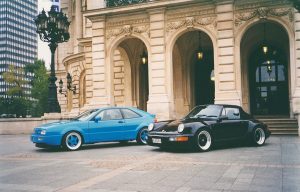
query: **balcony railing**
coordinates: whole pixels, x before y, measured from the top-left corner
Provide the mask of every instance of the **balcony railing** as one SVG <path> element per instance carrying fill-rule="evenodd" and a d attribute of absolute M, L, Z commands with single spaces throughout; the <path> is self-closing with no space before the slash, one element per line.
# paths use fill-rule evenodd
<path fill-rule="evenodd" d="M 152 0 L 105 0 L 106 2 L 106 7 L 113 7 L 124 6 L 133 4 L 144 3 Z"/>

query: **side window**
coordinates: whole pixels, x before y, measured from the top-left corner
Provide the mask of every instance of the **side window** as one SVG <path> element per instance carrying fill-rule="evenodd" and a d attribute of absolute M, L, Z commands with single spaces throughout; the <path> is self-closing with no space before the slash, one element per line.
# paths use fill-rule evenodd
<path fill-rule="evenodd" d="M 222 110 L 221 116 L 226 116 L 226 112 L 224 107 Z"/>
<path fill-rule="evenodd" d="M 227 118 L 231 120 L 240 119 L 240 113 L 238 108 L 225 108 L 226 114 L 226 116 L 229 117 Z"/>
<path fill-rule="evenodd" d="M 133 111 L 128 109 L 121 109 L 124 116 L 124 119 L 129 119 L 142 117 L 140 115 Z"/>
<path fill-rule="evenodd" d="M 106 109 L 108 110 L 104 110 L 99 113 L 98 116 L 100 116 L 102 121 L 111 120 L 117 120 L 122 119 L 122 117 L 121 113 L 119 109 Z"/>

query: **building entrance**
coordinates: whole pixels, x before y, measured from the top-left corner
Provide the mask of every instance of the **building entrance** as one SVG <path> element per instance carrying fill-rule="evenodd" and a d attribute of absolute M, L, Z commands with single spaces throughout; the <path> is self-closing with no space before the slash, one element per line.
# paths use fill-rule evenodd
<path fill-rule="evenodd" d="M 194 30 L 185 33 L 178 37 L 173 48 L 172 58 L 173 66 L 173 84 L 174 102 L 175 108 L 176 118 L 180 118 L 197 105 L 209 104 L 214 103 L 215 94 L 214 79 L 214 59 L 213 44 L 209 36 L 205 32 L 198 30 Z"/>
<path fill-rule="evenodd" d="M 275 48 L 268 47 L 268 52 L 264 53 L 259 49 L 253 53 L 251 57 L 249 75 L 250 79 L 250 90 L 251 94 L 250 96 L 251 110 L 254 115 L 285 115 L 289 114 L 288 84 L 288 73 L 286 61 L 286 55 L 277 49 Z"/>
<path fill-rule="evenodd" d="M 214 82 L 214 74 L 213 57 L 212 53 L 207 52 L 205 53 L 206 57 L 207 58 L 203 58 L 203 60 L 196 62 L 195 63 L 195 75 L 194 73 L 195 80 L 194 78 L 195 84 L 195 105 L 212 104 L 214 103 L 214 95 L 215 91 Z"/>
<path fill-rule="evenodd" d="M 241 51 L 241 73 L 242 104 L 244 109 L 254 115 L 272 115 L 289 115 L 290 110 L 289 91 L 290 82 L 289 71 L 289 57 L 290 53 L 289 38 L 285 29 L 279 24 L 272 21 L 265 20 L 262 22 L 258 22 L 254 24 L 247 30 L 243 36 L 240 47 Z"/>

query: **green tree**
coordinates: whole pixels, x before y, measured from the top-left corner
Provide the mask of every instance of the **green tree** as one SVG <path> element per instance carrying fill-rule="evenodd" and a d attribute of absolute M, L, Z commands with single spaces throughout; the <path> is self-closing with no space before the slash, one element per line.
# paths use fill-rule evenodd
<path fill-rule="evenodd" d="M 35 99 L 35 102 L 32 102 L 31 112 L 33 116 L 39 116 L 43 115 L 46 111 L 47 107 L 48 91 L 48 86 L 49 82 L 48 81 L 49 75 L 47 74 L 47 70 L 45 66 L 45 62 L 42 60 L 37 60 L 32 64 L 30 64 L 26 65 L 25 70 L 26 73 L 33 73 L 33 78 L 31 82 L 32 86 L 31 92 L 31 96 Z"/>
<path fill-rule="evenodd" d="M 12 114 L 16 114 L 18 117 L 21 116 L 25 117 L 28 109 L 29 105 L 28 97 L 25 97 L 25 88 L 27 83 L 28 85 L 28 81 L 26 81 L 24 77 L 25 73 L 24 69 L 20 67 L 12 65 L 10 65 L 7 71 L 3 73 L 3 78 L 6 83 L 10 84 L 10 86 L 6 93 L 7 93 L 8 96 L 6 98 L 2 98 L 1 105 L 4 105 L 2 113 Z"/>
<path fill-rule="evenodd" d="M 7 94 L 10 96 L 16 97 L 14 96 L 22 97 L 24 94 L 25 85 L 28 83 L 24 78 L 24 76 L 25 72 L 23 68 L 12 65 L 10 65 L 7 71 L 3 73 L 3 80 L 11 85 L 13 85 L 8 89 Z"/>

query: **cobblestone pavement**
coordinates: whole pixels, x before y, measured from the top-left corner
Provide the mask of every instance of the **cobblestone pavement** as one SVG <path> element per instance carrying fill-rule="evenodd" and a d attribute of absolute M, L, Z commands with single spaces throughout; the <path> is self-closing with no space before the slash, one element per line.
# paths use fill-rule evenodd
<path fill-rule="evenodd" d="M 180 192 L 203 191 L 256 191 L 260 192 L 267 191 L 273 192 L 282 191 L 300 191 L 300 137 L 288 136 L 271 136 L 264 147 L 233 146 L 219 147 L 210 152 L 204 153 L 182 150 L 165 152 L 151 146 L 139 146 L 133 142 L 123 145 L 116 143 L 109 143 L 85 146 L 82 150 L 74 152 L 55 150 L 36 149 L 29 140 L 29 136 L 24 135 L 14 136 L 1 135 L 0 140 L 0 191 L 10 192 L 17 191 L 70 191 L 107 192 L 116 191 L 120 192 L 147 191 L 155 192 L 160 191 Z"/>

